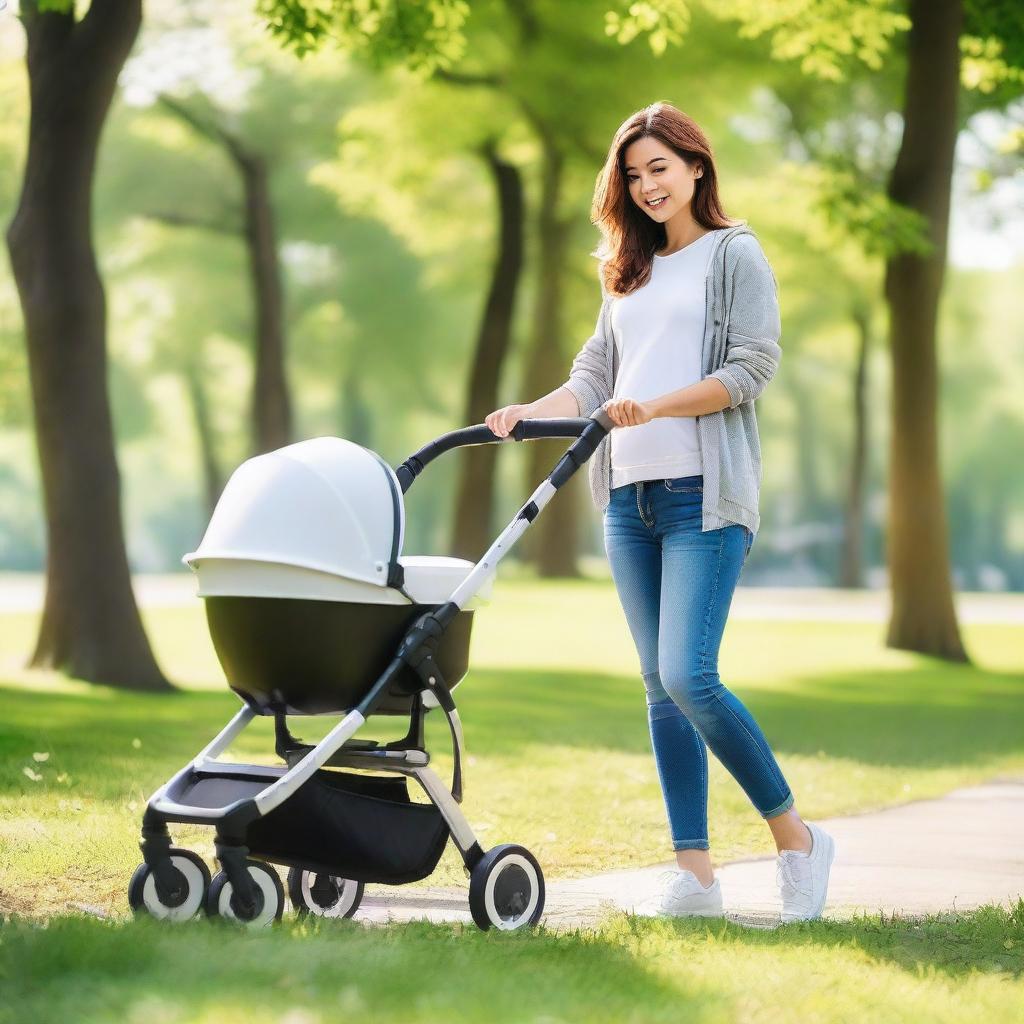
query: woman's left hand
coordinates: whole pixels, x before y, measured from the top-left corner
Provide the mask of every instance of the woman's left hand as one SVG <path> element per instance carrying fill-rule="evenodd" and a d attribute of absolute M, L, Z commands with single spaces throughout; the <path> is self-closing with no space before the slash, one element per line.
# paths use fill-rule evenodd
<path fill-rule="evenodd" d="M 617 427 L 635 426 L 645 424 L 654 418 L 650 404 L 627 398 L 607 401 L 603 407 Z"/>

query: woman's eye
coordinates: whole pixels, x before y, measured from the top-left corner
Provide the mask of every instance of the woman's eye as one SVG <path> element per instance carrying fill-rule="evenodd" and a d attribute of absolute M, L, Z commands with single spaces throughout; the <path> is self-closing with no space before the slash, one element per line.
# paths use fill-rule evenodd
<path fill-rule="evenodd" d="M 667 168 L 663 167 L 653 168 L 654 173 L 660 173 L 662 172 Z M 636 176 L 627 176 L 627 181 L 632 182 L 638 180 Z"/>

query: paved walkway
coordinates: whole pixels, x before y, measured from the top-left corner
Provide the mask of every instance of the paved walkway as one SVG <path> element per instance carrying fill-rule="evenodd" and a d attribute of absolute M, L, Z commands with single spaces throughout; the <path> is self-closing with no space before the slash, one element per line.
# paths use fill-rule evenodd
<path fill-rule="evenodd" d="M 1009 779 L 957 790 L 942 798 L 920 801 L 878 812 L 818 821 L 837 841 L 824 917 L 842 920 L 857 912 L 918 914 L 967 909 L 994 902 L 1010 905 L 1024 895 L 1024 779 Z M 637 870 L 612 872 L 581 879 L 549 883 L 543 924 L 556 929 L 592 925 L 610 911 L 656 914 L 662 874 L 670 862 Z M 766 857 L 730 863 L 718 868 L 728 918 L 756 927 L 774 927 L 780 917 L 775 886 L 775 857 Z M 403 890 L 370 885 L 356 920 L 372 923 L 422 918 L 471 922 L 465 889 Z"/>

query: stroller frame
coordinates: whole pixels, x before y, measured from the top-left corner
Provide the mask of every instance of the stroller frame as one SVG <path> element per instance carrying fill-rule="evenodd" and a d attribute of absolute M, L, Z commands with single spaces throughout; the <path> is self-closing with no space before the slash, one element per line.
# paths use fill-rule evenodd
<path fill-rule="evenodd" d="M 141 846 L 144 863 L 138 870 L 151 874 L 161 903 L 172 907 L 181 897 L 182 874 L 172 863 L 168 822 L 210 825 L 216 829 L 216 852 L 242 919 L 255 908 L 259 895 L 249 868 L 248 827 L 289 800 L 325 766 L 398 774 L 415 780 L 442 817 L 469 874 L 487 857 L 461 808 L 465 749 L 462 727 L 452 694 L 433 656 L 441 636 L 466 604 L 496 574 L 497 566 L 557 492 L 589 458 L 614 424 L 602 408 L 588 418 L 521 420 L 504 439 L 482 424 L 450 432 L 425 445 L 394 471 L 404 494 L 426 465 L 446 451 L 466 445 L 563 437 L 577 438 L 444 604 L 415 618 L 389 664 L 358 703 L 315 745 L 302 744 L 289 733 L 284 711 L 275 711 L 276 753 L 287 763 L 281 767 L 221 762 L 219 758 L 261 712 L 246 703 L 206 747 L 152 795 L 143 814 Z M 408 665 L 422 686 L 412 697 L 409 732 L 403 739 L 380 746 L 376 741 L 353 738 L 391 691 L 394 680 Z M 432 770 L 423 739 L 423 718 L 430 707 L 441 706 L 452 736 L 454 768 L 451 788 Z M 216 780 L 222 790 L 237 789 L 237 797 L 213 804 L 188 799 L 195 786 L 205 780 Z M 256 852 L 253 856 L 315 871 L 328 871 L 330 867 Z M 474 910 L 479 926 L 486 927 Z"/>

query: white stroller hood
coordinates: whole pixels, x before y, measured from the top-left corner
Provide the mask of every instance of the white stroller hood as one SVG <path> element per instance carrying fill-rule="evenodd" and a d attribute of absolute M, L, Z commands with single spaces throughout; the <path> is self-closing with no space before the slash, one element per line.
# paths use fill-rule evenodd
<path fill-rule="evenodd" d="M 418 603 L 444 603 L 474 565 L 461 559 L 427 557 L 400 558 L 404 538 L 405 514 L 402 489 L 392 468 L 375 453 L 355 443 L 336 437 L 321 437 L 296 443 L 243 462 L 232 474 L 219 499 L 199 548 L 181 559 L 198 574 L 200 597 L 224 595 L 321 599 L 383 604 L 409 604 L 407 597 L 395 587 L 397 566 L 405 570 L 405 590 Z"/>

